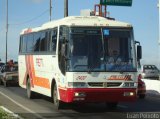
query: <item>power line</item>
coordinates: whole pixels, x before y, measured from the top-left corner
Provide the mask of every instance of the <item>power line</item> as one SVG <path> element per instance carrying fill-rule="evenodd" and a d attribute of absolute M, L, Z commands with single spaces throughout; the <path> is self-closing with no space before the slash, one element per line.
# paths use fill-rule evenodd
<path fill-rule="evenodd" d="M 46 13 L 49 12 L 49 9 L 46 10 L 39 15 L 29 20 L 19 23 L 12 23 L 8 25 L 21 25 L 29 23 L 35 20 L 36 20 L 42 16 Z"/>

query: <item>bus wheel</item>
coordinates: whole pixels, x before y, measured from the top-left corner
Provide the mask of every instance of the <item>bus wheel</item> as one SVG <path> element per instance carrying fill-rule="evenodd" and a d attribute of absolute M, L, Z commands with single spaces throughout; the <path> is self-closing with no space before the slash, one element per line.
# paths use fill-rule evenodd
<path fill-rule="evenodd" d="M 8 85 L 7 81 L 4 81 L 3 83 L 6 88 Z"/>
<path fill-rule="evenodd" d="M 30 79 L 29 77 L 26 84 L 27 92 L 27 96 L 29 99 L 33 99 L 34 97 L 34 92 L 31 91 L 31 86 Z"/>
<path fill-rule="evenodd" d="M 106 106 L 110 109 L 116 109 L 118 104 L 118 102 L 114 102 L 108 103 L 107 101 Z"/>
<path fill-rule="evenodd" d="M 53 91 L 53 98 L 52 96 L 54 104 L 56 108 L 57 110 L 58 108 L 58 110 L 63 108 L 64 107 L 64 103 L 58 99 L 58 95 L 57 86 L 55 83 Z"/>

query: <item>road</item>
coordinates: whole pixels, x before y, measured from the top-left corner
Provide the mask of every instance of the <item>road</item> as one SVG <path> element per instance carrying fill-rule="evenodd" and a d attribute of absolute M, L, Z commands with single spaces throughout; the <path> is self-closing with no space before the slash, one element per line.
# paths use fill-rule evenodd
<path fill-rule="evenodd" d="M 8 87 L 0 86 L 0 106 L 3 106 L 17 114 L 18 114 L 23 117 L 29 119 L 42 119 L 40 118 L 47 119 L 53 119 L 51 118 L 58 119 L 82 119 L 80 118 L 87 119 L 123 119 L 127 118 L 129 113 L 134 112 L 139 112 L 137 113 L 144 112 L 154 112 L 152 113 L 160 112 L 160 97 L 156 96 L 152 96 L 146 95 L 148 96 L 144 99 L 138 99 L 136 102 L 132 103 L 120 103 L 117 108 L 116 110 L 111 110 L 106 108 L 105 104 L 101 103 L 95 104 L 91 104 L 81 105 L 83 104 L 77 105 L 71 105 L 67 106 L 67 108 L 60 110 L 56 110 L 53 103 L 52 103 L 50 98 L 44 96 L 40 96 L 36 99 L 28 100 L 26 94 L 26 90 L 23 89 L 19 87 Z"/>

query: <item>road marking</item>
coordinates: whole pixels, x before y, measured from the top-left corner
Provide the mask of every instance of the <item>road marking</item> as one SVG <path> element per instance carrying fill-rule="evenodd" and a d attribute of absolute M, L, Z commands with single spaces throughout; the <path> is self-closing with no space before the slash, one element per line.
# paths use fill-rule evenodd
<path fill-rule="evenodd" d="M 0 94 L 7 98 L 11 101 L 17 105 L 30 113 L 31 113 L 35 116 L 41 119 L 47 119 L 42 116 L 38 114 L 35 114 L 37 113 L 33 111 L 26 107 L 25 107 L 21 104 L 14 100 L 8 96 L 1 92 L 0 93 Z"/>
<path fill-rule="evenodd" d="M 118 107 L 123 108 L 128 108 L 128 106 L 120 105 L 118 105 Z"/>

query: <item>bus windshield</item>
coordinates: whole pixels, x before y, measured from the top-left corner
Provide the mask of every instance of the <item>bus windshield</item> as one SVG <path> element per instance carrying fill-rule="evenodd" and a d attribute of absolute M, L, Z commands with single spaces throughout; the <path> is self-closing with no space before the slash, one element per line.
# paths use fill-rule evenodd
<path fill-rule="evenodd" d="M 134 46 L 133 39 L 131 34 L 131 30 L 114 29 L 100 28 L 70 28 L 70 37 L 69 44 L 70 48 L 69 55 L 69 71 L 85 71 L 83 72 L 90 71 L 109 71 L 107 72 L 114 71 L 136 71 L 136 68 L 134 56 Z"/>

